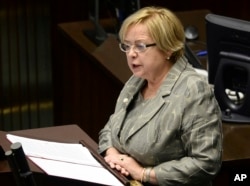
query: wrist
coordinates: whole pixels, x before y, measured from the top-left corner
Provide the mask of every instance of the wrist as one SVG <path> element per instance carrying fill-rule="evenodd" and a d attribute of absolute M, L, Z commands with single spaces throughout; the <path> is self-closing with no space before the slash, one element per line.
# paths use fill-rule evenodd
<path fill-rule="evenodd" d="M 147 169 L 143 168 L 142 169 L 141 173 L 140 182 L 143 183 L 144 182 L 144 178 L 145 170 Z"/>
<path fill-rule="evenodd" d="M 152 167 L 146 167 L 148 168 L 143 168 L 141 175 L 141 180 L 140 178 L 141 183 L 144 182 L 150 182 L 150 176 L 151 178 L 150 172 L 151 174 Z"/>
<path fill-rule="evenodd" d="M 143 182 L 150 182 L 150 176 L 151 178 L 150 174 L 152 169 L 152 167 L 148 167 L 147 169 L 146 167 L 145 174 L 145 181 Z"/>
<path fill-rule="evenodd" d="M 110 154 L 119 154 L 119 152 L 113 147 L 111 147 L 107 149 L 105 153 L 105 157 L 106 156 Z"/>

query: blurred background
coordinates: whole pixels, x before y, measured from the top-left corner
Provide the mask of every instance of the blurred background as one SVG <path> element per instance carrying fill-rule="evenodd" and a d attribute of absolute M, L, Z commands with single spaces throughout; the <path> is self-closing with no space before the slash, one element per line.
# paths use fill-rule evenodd
<path fill-rule="evenodd" d="M 61 50 L 61 36 L 57 24 L 62 23 L 89 20 L 89 15 L 94 13 L 94 1 L 76 0 L 0 0 L 0 130 L 6 131 L 40 127 L 81 122 L 75 117 L 67 117 L 67 113 L 73 115 L 78 111 L 73 110 L 74 105 L 66 110 L 62 110 L 62 103 L 60 98 L 64 96 L 63 92 L 57 91 L 63 86 L 67 86 L 58 74 L 63 71 L 61 63 L 61 56 L 64 51 Z M 202 9 L 206 9 L 216 14 L 223 15 L 246 20 L 250 20 L 250 1 L 246 0 L 239 0 L 236 2 L 232 0 L 209 0 L 205 1 L 187 0 L 140 0 L 140 7 L 152 5 L 167 7 L 173 11 L 185 11 Z M 133 6 L 135 1 L 101 0 L 99 4 L 99 18 L 113 18 L 118 20 L 118 26 L 114 29 L 119 29 L 119 24 L 126 16 L 134 11 Z M 101 122 L 107 120 L 115 102 L 115 100 L 109 107 L 102 118 Z M 81 107 L 86 110 L 77 110 L 83 113 L 88 111 L 90 107 Z M 117 10 L 121 13 L 117 16 Z M 117 89 L 116 96 L 120 92 Z M 88 91 L 87 84 L 85 91 Z M 70 87 L 63 87 L 64 90 Z M 94 130 L 89 127 L 89 131 Z M 101 114 L 105 111 L 99 111 Z M 95 113 L 95 110 L 90 111 Z"/>

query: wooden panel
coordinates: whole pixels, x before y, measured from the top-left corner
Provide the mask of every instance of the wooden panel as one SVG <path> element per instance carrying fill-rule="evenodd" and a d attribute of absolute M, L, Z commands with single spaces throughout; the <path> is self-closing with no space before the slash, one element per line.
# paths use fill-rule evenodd
<path fill-rule="evenodd" d="M 51 73 L 50 33 L 50 6 L 49 1 L 6 1 L 1 1 L 0 24 L 0 68 L 0 96 L 0 130 L 14 130 L 38 127 L 52 124 L 53 122 L 52 105 L 53 107 L 52 96 Z"/>
<path fill-rule="evenodd" d="M 70 123 L 76 123 L 97 142 L 98 140 L 98 134 L 101 128 L 103 127 L 114 110 L 116 100 L 123 84 L 118 80 L 93 57 L 91 53 L 96 47 L 85 38 L 81 28 L 78 23 L 73 23 L 73 28 L 71 23 L 60 25 L 60 29 L 64 31 L 57 34 L 58 45 L 57 52 L 61 55 L 57 55 L 53 66 L 54 72 L 54 91 L 55 95 L 54 100 L 54 108 L 55 124 L 58 125 Z M 67 26 L 71 24 L 71 28 Z"/>

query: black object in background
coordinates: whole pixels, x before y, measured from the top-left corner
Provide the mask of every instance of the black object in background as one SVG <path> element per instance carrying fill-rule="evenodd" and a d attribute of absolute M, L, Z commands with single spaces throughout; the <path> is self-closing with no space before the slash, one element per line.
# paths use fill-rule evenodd
<path fill-rule="evenodd" d="M 188 60 L 191 65 L 195 68 L 200 69 L 204 69 L 199 59 L 198 58 L 187 44 L 185 44 L 185 56 Z"/>
<path fill-rule="evenodd" d="M 15 178 L 16 184 L 19 186 L 36 186 L 36 185 L 32 172 L 31 172 L 25 155 L 22 147 L 21 143 L 17 142 L 11 145 L 11 150 L 6 152 L 5 153 L 5 157 L 6 155 L 10 167 L 13 174 Z"/>
<path fill-rule="evenodd" d="M 94 43 L 99 46 L 109 36 L 107 35 L 117 35 L 121 25 L 124 20 L 128 16 L 140 8 L 140 0 L 88 0 L 87 3 L 88 8 L 89 12 L 89 19 L 94 25 L 94 29 L 90 30 L 83 30 L 83 33 Z M 117 24 L 112 26 L 111 28 L 103 28 L 99 21 L 101 16 L 103 12 L 108 13 L 109 17 L 117 20 Z"/>
<path fill-rule="evenodd" d="M 205 16 L 206 28 L 208 60 L 208 79 L 210 84 L 214 84 L 214 88 L 215 96 L 219 104 L 222 111 L 222 119 L 224 122 L 241 123 L 250 124 L 250 22 L 242 20 L 209 13 Z"/>
<path fill-rule="evenodd" d="M 6 159 L 4 150 L 3 149 L 1 145 L 0 148 L 0 160 L 2 160 Z"/>

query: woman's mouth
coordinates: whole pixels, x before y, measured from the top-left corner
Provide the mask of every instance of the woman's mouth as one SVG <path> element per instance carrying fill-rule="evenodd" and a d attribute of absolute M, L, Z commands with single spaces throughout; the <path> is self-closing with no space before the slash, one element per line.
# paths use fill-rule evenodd
<path fill-rule="evenodd" d="M 140 67 L 140 65 L 134 64 L 132 64 L 132 68 L 135 69 L 139 67 Z"/>

